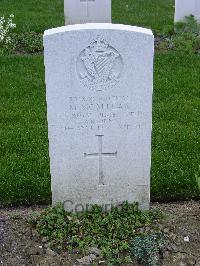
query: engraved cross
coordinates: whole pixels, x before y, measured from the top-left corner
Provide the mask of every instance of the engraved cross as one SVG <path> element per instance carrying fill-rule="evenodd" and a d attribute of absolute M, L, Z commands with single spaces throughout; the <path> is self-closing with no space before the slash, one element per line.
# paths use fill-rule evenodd
<path fill-rule="evenodd" d="M 87 17 L 89 17 L 89 3 L 91 2 L 95 2 L 95 0 L 81 0 L 79 1 L 87 4 Z"/>
<path fill-rule="evenodd" d="M 116 159 L 117 155 L 117 152 L 111 153 L 103 153 L 103 136 L 105 135 L 96 135 L 98 138 L 98 145 L 99 149 L 98 153 L 92 153 L 90 154 L 84 153 L 84 157 L 87 158 L 91 158 L 98 157 L 99 161 L 99 185 L 104 185 L 104 181 L 103 164 L 103 157 L 115 157 Z"/>

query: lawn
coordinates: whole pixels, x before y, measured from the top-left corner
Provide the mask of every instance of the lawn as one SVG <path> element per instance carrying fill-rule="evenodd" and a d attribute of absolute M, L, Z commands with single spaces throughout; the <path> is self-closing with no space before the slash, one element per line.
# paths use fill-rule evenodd
<path fill-rule="evenodd" d="M 43 55 L 12 55 L 0 57 L 0 107 L 0 204 L 21 204 L 44 203 L 50 202 L 51 197 L 48 148 L 44 75 Z M 182 53 L 175 51 L 161 53 L 157 51 L 155 56 L 154 79 L 153 130 L 151 189 L 151 200 L 173 200 L 199 198 L 199 190 L 196 179 L 200 174 L 200 147 L 199 142 L 200 114 L 200 59 L 198 55 Z M 64 21 L 63 12 L 63 1 L 39 0 L 35 1 L 0 0 L 0 15 L 14 13 L 16 18 L 17 32 L 43 32 L 46 28 L 63 25 Z M 155 31 L 162 31 L 163 27 L 173 26 L 173 10 L 174 0 L 113 0 L 113 22 L 150 27 Z"/>
<path fill-rule="evenodd" d="M 0 83 L 1 91 L 1 121 L 0 180 L 0 203 L 36 203 L 50 201 L 50 178 L 49 169 L 46 113 L 43 56 L 13 56 L 0 58 L 0 65 L 2 66 Z M 152 189 L 151 194 L 152 200 L 170 200 L 194 198 L 198 196 L 198 188 L 195 177 L 198 173 L 200 157 L 199 134 L 200 119 L 199 115 L 200 109 L 200 61 L 198 57 L 171 52 L 163 54 L 157 54 L 155 58 L 154 109 L 152 174 Z"/>
<path fill-rule="evenodd" d="M 155 57 L 154 82 L 153 127 L 152 173 L 151 194 L 153 200 L 172 200 L 196 198 L 199 194 L 199 190 L 197 185 L 196 176 L 200 176 L 200 147 L 199 142 L 200 114 L 200 58 L 195 55 L 187 55 L 176 52 L 162 54 L 157 54 Z"/>
<path fill-rule="evenodd" d="M 4 15 L 7 16 L 10 14 L 15 14 L 15 22 L 17 25 L 16 32 L 27 32 L 31 31 L 38 32 L 42 32 L 46 29 L 58 26 L 64 25 L 64 10 L 63 6 L 64 0 L 0 0 L 0 16 Z"/>
<path fill-rule="evenodd" d="M 16 31 L 19 32 L 30 32 L 28 31 L 40 32 L 40 33 L 49 28 L 56 27 L 64 25 L 64 12 L 63 6 L 64 0 L 18 0 L 0 0 L 0 16 L 4 15 L 8 15 L 12 13 L 15 15 L 15 19 L 17 26 Z M 114 23 L 119 23 L 142 26 L 150 28 L 157 32 L 162 31 L 164 27 L 169 26 L 173 26 L 174 6 L 174 0 L 112 0 L 112 19 Z"/>
<path fill-rule="evenodd" d="M 50 193 L 50 176 L 49 171 L 48 146 L 46 112 L 43 59 L 42 56 L 15 56 L 11 57 L 1 57 L 0 62 L 1 67 L 0 89 L 0 104 L 1 108 L 0 113 L 0 178 L 0 202 L 10 203 L 13 202 L 24 203 L 43 202 L 49 199 Z"/>
<path fill-rule="evenodd" d="M 152 29 L 155 32 L 160 32 L 167 27 L 173 27 L 174 7 L 174 0 L 112 0 L 112 10 L 113 10 L 112 14 L 113 22 L 115 23 L 119 23 L 133 25 L 140 26 Z"/>

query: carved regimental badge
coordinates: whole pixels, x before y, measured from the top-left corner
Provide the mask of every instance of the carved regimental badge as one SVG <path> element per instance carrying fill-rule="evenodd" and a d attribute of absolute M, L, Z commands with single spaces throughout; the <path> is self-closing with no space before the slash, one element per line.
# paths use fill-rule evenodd
<path fill-rule="evenodd" d="M 106 90 L 114 86 L 119 80 L 123 67 L 123 63 L 122 58 L 118 51 L 108 44 L 108 43 L 102 36 L 97 36 L 97 38 L 92 41 L 89 46 L 82 51 L 78 57 L 77 64 L 77 72 L 82 84 L 86 87 L 95 90 L 99 91 Z"/>

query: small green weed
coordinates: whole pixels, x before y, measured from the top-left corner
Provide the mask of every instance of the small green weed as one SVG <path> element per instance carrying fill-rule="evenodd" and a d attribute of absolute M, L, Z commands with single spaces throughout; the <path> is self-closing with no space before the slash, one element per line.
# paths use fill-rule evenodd
<path fill-rule="evenodd" d="M 173 40 L 174 49 L 177 50 L 181 50 L 185 52 L 190 53 L 199 52 L 200 50 L 200 25 L 193 15 L 192 17 L 192 15 L 185 17 L 185 22 L 179 22 L 175 24 L 175 36 Z"/>
<path fill-rule="evenodd" d="M 28 32 L 26 33 L 16 33 L 12 34 L 12 48 L 11 52 L 26 54 L 31 54 L 41 52 L 43 51 L 43 34 L 32 32 Z"/>
<path fill-rule="evenodd" d="M 31 54 L 38 53 L 43 51 L 43 34 L 32 32 L 29 32 L 25 33 L 11 33 L 9 36 L 9 42 L 2 44 L 0 42 L 0 54 L 3 55 L 22 54 Z"/>
<path fill-rule="evenodd" d="M 200 51 L 200 35 L 195 35 L 197 34 L 186 32 L 181 33 L 183 34 L 177 34 L 173 39 L 173 48 L 176 50 L 182 51 L 188 53 L 188 54 L 193 53 L 199 53 Z"/>
<path fill-rule="evenodd" d="M 177 34 L 181 34 L 185 32 L 189 33 L 200 34 L 200 25 L 196 19 L 193 15 L 189 15 L 191 16 L 186 16 L 184 21 L 183 22 L 179 22 L 175 23 L 175 31 Z"/>
<path fill-rule="evenodd" d="M 161 251 L 165 244 L 165 240 L 163 234 L 157 233 L 159 234 L 153 234 L 141 236 L 136 236 L 133 240 L 131 247 L 131 254 L 141 262 L 146 264 L 149 265 L 155 266 L 158 263 L 160 255 L 159 255 Z"/>
<path fill-rule="evenodd" d="M 48 238 L 51 248 L 58 251 L 65 250 L 69 251 L 77 248 L 84 254 L 89 247 L 96 247 L 100 249 L 103 257 L 107 260 L 110 265 L 128 262 L 130 261 L 130 243 L 135 236 L 141 234 L 141 228 L 156 228 L 155 221 L 161 217 L 161 215 L 158 211 L 154 211 L 143 212 L 139 210 L 137 204 L 128 204 L 127 202 L 118 207 L 113 207 L 110 212 L 104 212 L 102 207 L 94 205 L 91 210 L 80 213 L 72 213 L 66 212 L 61 204 L 53 208 L 48 208 L 39 216 L 32 219 L 32 223 L 41 235 Z"/>
<path fill-rule="evenodd" d="M 184 52 L 190 54 L 195 53 L 199 53 L 200 51 L 200 25 L 193 15 L 192 17 L 192 15 L 185 17 L 185 22 L 179 22 L 175 24 L 174 31 L 168 29 L 163 32 L 163 34 L 165 37 L 163 43 L 162 41 L 159 48 L 162 50 L 166 50 L 171 49 Z"/>

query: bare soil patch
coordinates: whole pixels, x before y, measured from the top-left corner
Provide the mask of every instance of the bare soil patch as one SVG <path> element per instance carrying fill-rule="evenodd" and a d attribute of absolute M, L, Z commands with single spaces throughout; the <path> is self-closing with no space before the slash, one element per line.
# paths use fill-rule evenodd
<path fill-rule="evenodd" d="M 41 238 L 35 230 L 31 228 L 27 221 L 33 211 L 41 211 L 46 207 L 31 207 L 27 208 L 22 207 L 18 208 L 4 208 L 0 209 L 0 265 L 3 266 L 34 265 L 56 265 L 60 265 L 64 266 L 73 265 L 80 265 L 76 260 L 81 257 L 76 251 L 71 255 L 64 253 L 61 255 L 57 254 L 50 249 L 46 243 L 45 239 Z M 160 225 L 167 234 L 168 232 L 170 241 L 163 256 L 162 265 L 171 266 L 171 265 L 178 266 L 186 266 L 193 265 L 200 266 L 200 201 L 188 201 L 190 202 L 167 203 L 152 203 L 152 209 L 159 208 L 164 214 L 165 218 Z M 100 261 L 99 265 L 107 265 L 102 261 Z"/>

